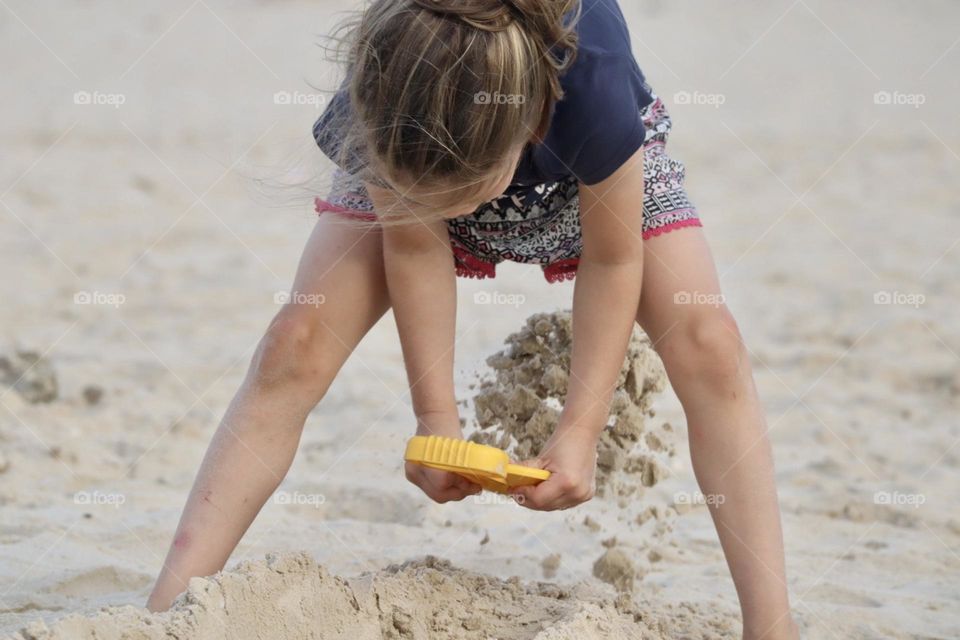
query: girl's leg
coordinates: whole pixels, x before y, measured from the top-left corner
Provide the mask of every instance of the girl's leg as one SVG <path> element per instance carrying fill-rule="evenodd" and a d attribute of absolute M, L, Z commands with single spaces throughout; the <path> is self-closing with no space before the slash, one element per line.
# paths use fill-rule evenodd
<path fill-rule="evenodd" d="M 740 599 L 744 623 L 744 638 L 798 638 L 789 609 L 780 518 L 771 454 L 763 412 L 753 381 L 749 358 L 734 319 L 722 301 L 717 275 L 706 240 L 700 228 L 685 228 L 645 240 L 643 287 L 638 319 L 664 362 L 669 379 L 682 404 L 687 419 L 693 467 L 703 494 L 715 499 L 707 501 Z"/>
<path fill-rule="evenodd" d="M 269 496 L 274 492 L 292 464 L 306 417 L 324 395 L 334 377 L 355 346 L 389 307 L 382 260 L 380 232 L 367 226 L 352 225 L 327 214 L 319 220 L 303 253 L 293 289 L 297 293 L 272 321 L 258 347 L 247 374 L 213 438 L 189 496 L 162 571 L 146 606 L 154 611 L 167 609 L 178 594 L 185 590 L 190 577 L 210 575 L 220 570 Z"/>

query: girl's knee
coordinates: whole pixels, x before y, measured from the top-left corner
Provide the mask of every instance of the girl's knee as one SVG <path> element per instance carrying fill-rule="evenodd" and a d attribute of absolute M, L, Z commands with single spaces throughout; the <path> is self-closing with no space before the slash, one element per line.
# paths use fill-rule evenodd
<path fill-rule="evenodd" d="M 330 357 L 335 340 L 313 307 L 306 308 L 288 304 L 274 318 L 257 348 L 251 369 L 253 382 L 262 387 L 293 384 L 309 385 L 313 388 L 324 389 L 328 386 L 332 375 Z"/>
<path fill-rule="evenodd" d="M 749 370 L 749 361 L 744 343 L 735 319 L 725 305 L 712 306 L 704 305 L 688 312 L 667 335 L 662 338 L 657 348 L 672 379 L 695 379 L 702 383 L 726 386 L 732 381 L 741 379 Z"/>

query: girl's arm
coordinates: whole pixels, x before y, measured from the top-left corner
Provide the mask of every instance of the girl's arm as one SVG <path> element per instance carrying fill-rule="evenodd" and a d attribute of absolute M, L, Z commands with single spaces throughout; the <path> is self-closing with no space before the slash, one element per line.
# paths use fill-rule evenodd
<path fill-rule="evenodd" d="M 540 510 L 552 510 L 570 507 L 590 499 L 593 495 L 597 441 L 608 420 L 610 403 L 636 317 L 640 299 L 643 256 L 642 228 L 643 178 L 643 153 L 642 149 L 610 178 L 594 186 L 581 185 L 580 193 L 583 240 L 583 250 L 577 273 L 573 307 L 573 349 L 568 392 L 557 429 L 540 453 L 537 463 L 552 472 L 551 478 L 537 486 L 520 488 L 515 493 L 524 497 L 524 506 Z"/>
<path fill-rule="evenodd" d="M 400 339 L 419 434 L 462 438 L 453 380 L 456 310 L 455 267 L 446 222 L 436 221 L 383 226 L 383 251 L 387 285 Z M 480 492 L 479 487 L 454 474 L 407 464 L 406 477 L 439 503 L 462 498 Z M 393 201 L 388 191 L 368 185 L 368 189 L 377 211 L 386 211 Z"/>

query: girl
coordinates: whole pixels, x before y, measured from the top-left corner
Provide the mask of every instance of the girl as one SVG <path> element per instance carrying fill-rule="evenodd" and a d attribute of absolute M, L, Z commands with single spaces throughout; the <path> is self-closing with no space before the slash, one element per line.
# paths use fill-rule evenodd
<path fill-rule="evenodd" d="M 494 277 L 496 263 L 508 260 L 541 265 L 548 282 L 576 278 L 573 301 L 574 335 L 571 380 L 560 424 L 536 462 L 553 473 L 547 482 L 520 490 L 526 507 L 542 510 L 567 509 L 592 498 L 597 444 L 634 321 L 639 322 L 656 346 L 687 417 L 694 468 L 703 493 L 725 496 L 710 507 L 741 603 L 745 638 L 797 638 L 789 609 L 779 514 L 765 424 L 745 348 L 727 307 L 696 302 L 721 300 L 718 280 L 696 211 L 684 192 L 684 168 L 664 152 L 672 121 L 635 63 L 625 21 L 616 0 L 374 0 L 353 28 L 347 81 L 314 128 L 317 143 L 339 166 L 330 196 L 316 202 L 320 218 L 304 251 L 290 300 L 272 322 L 258 348 L 246 378 L 208 449 L 148 607 L 165 610 L 191 577 L 219 572 L 248 526 L 289 469 L 306 418 L 362 336 L 391 307 L 395 315 L 419 433 L 462 437 L 452 380 L 457 276 Z M 406 476 L 436 502 L 459 500 L 480 490 L 454 474 L 408 466 Z M 337 304 L 298 305 L 304 294 L 321 295 Z M 367 220 L 368 224 L 338 224 L 345 217 Z"/>

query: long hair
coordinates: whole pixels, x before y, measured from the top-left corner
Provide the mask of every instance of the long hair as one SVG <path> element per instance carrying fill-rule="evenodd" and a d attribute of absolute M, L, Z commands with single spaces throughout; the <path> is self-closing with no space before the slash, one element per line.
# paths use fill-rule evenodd
<path fill-rule="evenodd" d="M 563 97 L 560 76 L 575 58 L 577 46 L 576 22 L 580 12 L 580 0 L 376 0 L 358 17 L 340 28 L 346 31 L 348 84 L 351 112 L 341 146 L 339 163 L 345 167 L 361 157 L 365 178 L 384 186 L 413 186 L 451 204 L 476 192 L 494 175 L 503 175 L 505 159 L 529 141 L 545 137 L 554 103 Z"/>

